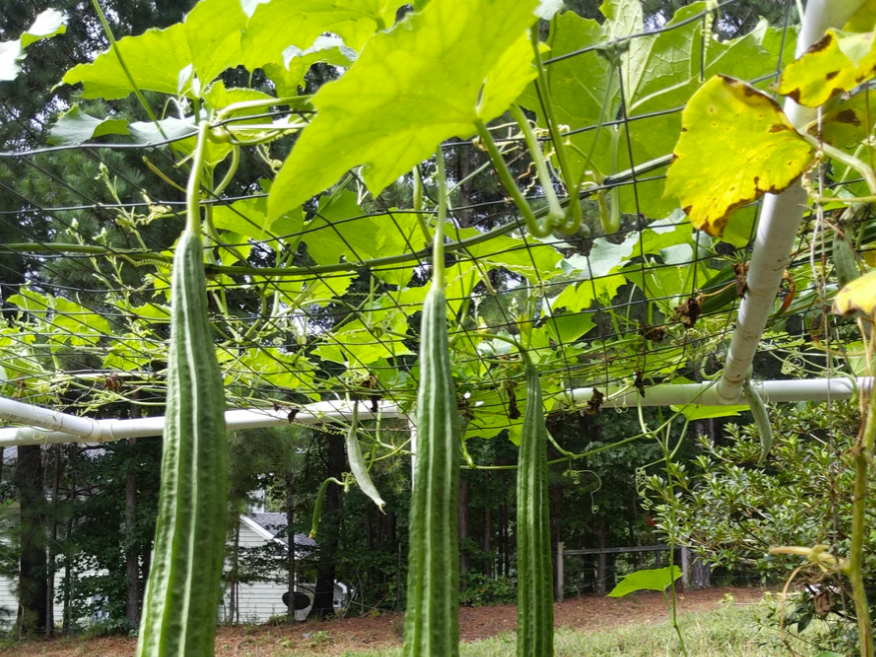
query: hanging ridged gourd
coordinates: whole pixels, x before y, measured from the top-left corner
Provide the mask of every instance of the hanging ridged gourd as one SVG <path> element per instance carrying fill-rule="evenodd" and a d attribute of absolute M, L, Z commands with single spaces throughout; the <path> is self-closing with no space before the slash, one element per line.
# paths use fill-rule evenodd
<path fill-rule="evenodd" d="M 527 400 L 520 442 L 517 481 L 517 579 L 518 601 L 517 657 L 553 657 L 553 597 L 548 488 L 547 435 L 539 375 L 534 365 L 526 363 L 526 380 Z"/>
<path fill-rule="evenodd" d="M 198 216 L 189 216 L 189 226 L 179 240 L 173 261 L 167 403 L 156 536 L 149 579 L 147 583 L 136 657 L 206 657 L 214 655 L 214 643 L 226 533 L 227 463 L 224 412 L 225 406 L 224 385 L 215 353 L 208 311 L 202 240 L 191 224 L 199 225 Z M 197 213 L 197 177 L 194 191 L 189 188 L 189 214 Z M 198 153 L 202 152 L 204 132 L 202 128 Z M 193 165 L 196 171 L 202 164 L 197 156 Z"/>
<path fill-rule="evenodd" d="M 458 504 L 460 440 L 460 425 L 449 351 L 443 265 L 443 231 L 444 213 L 440 210 L 436 230 L 433 281 L 424 301 L 421 328 L 419 388 L 417 406 L 417 437 L 413 491 L 411 499 L 406 613 L 404 631 L 404 657 L 457 657 L 459 652 L 458 601 L 459 577 Z M 445 207 L 443 158 L 438 148 L 438 178 L 442 211 Z"/>

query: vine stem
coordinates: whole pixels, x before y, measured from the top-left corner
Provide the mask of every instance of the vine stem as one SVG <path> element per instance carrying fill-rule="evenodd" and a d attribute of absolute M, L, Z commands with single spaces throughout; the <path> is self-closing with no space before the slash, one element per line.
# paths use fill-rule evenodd
<path fill-rule="evenodd" d="M 156 126 L 159 132 L 165 140 L 169 138 L 168 137 L 136 83 L 120 52 L 117 42 L 100 4 L 99 0 L 92 0 L 92 4 L 96 12 L 107 37 L 123 71 L 136 96 L 151 120 Z"/>
<path fill-rule="evenodd" d="M 853 449 L 856 476 L 855 477 L 852 516 L 852 530 L 850 555 L 846 574 L 852 586 L 852 596 L 855 604 L 861 657 L 874 657 L 873 640 L 868 601 L 864 582 L 863 551 L 864 536 L 868 531 L 866 525 L 866 499 L 868 491 L 868 475 L 873 458 L 874 438 L 876 434 L 876 386 L 873 385 L 868 402 L 866 421 L 859 442 Z"/>
<path fill-rule="evenodd" d="M 438 197 L 438 213 L 433 240 L 433 274 L 432 285 L 439 289 L 443 290 L 445 286 L 444 245 L 444 226 L 447 214 L 447 188 L 445 170 L 445 163 L 440 143 L 436 151 Z"/>
<path fill-rule="evenodd" d="M 858 158 L 826 143 L 820 141 L 814 137 L 798 130 L 798 134 L 811 145 L 822 152 L 829 157 L 837 161 L 858 172 L 864 179 L 871 194 L 876 195 L 876 174 L 875 170 Z"/>
<path fill-rule="evenodd" d="M 562 221 L 564 217 L 564 211 L 554 190 L 548 167 L 537 139 L 528 120 L 519 106 L 515 102 L 510 109 L 511 114 L 522 131 L 526 143 L 534 162 L 540 183 L 544 191 L 549 206 L 549 223 Z"/>
<path fill-rule="evenodd" d="M 540 45 L 539 22 L 535 22 L 531 28 L 531 41 L 534 53 L 534 61 L 537 72 L 536 88 L 542 107 L 547 125 L 553 142 L 563 179 L 569 198 L 569 203 L 565 221 L 561 227 L 562 232 L 573 235 L 581 226 L 582 216 L 577 187 L 571 173 L 571 168 L 562 135 L 560 134 L 558 125 L 550 96 L 549 85 L 542 61 Z"/>
<path fill-rule="evenodd" d="M 479 119 L 475 123 L 476 130 L 483 143 L 504 187 L 511 197 L 515 205 L 523 217 L 531 235 L 543 238 L 549 236 L 553 230 L 551 224 L 548 220 L 544 225 L 539 222 L 517 185 L 490 133 L 483 121 Z"/>
<path fill-rule="evenodd" d="M 200 232 L 201 215 L 200 210 L 200 189 L 202 180 L 204 155 L 210 126 L 208 122 L 204 121 L 199 125 L 197 141 L 187 187 L 186 205 L 187 209 L 186 229 L 196 234 Z"/>

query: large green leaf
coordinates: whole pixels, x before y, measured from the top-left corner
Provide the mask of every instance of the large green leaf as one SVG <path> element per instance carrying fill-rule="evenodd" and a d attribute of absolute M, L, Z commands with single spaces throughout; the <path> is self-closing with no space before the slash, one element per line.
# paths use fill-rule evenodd
<path fill-rule="evenodd" d="M 335 36 L 321 36 L 308 48 L 303 50 L 294 45 L 286 48 L 282 54 L 282 62 L 265 63 L 262 67 L 267 76 L 274 84 L 277 96 L 295 96 L 298 92 L 298 87 L 303 85 L 305 76 L 311 66 L 319 62 L 325 62 L 332 65 L 347 68 L 356 60 L 356 52 L 344 44 L 343 40 Z"/>
<path fill-rule="evenodd" d="M 811 47 L 797 60 L 785 68 L 782 74 L 778 90 L 781 94 L 789 96 L 799 103 L 809 107 L 818 107 L 837 95 L 848 92 L 876 75 L 876 33 L 846 33 L 836 30 L 828 30 L 825 36 Z"/>
<path fill-rule="evenodd" d="M 601 129 L 590 166 L 606 176 L 670 153 L 681 131 L 680 113 L 670 111 L 683 106 L 700 85 L 701 54 L 706 53 L 704 65 L 706 77 L 719 73 L 750 79 L 775 71 L 780 42 L 764 20 L 748 35 L 724 42 L 709 38 L 707 49 L 703 47 L 702 20 L 691 20 L 706 10 L 707 3 L 697 2 L 680 9 L 660 33 L 631 39 L 628 51 L 621 56 L 626 113 L 630 120 L 626 126 L 607 126 Z M 570 137 L 575 148 L 568 152 L 575 177 L 580 176 L 596 139 L 595 126 L 602 115 L 603 121 L 616 121 L 622 108 L 619 78 L 598 48 L 551 64 L 546 69 L 557 122 L 577 132 Z M 547 43 L 550 47 L 550 57 L 559 57 L 621 37 L 645 31 L 639 0 L 605 0 L 600 11 L 607 17 L 603 24 L 567 12 L 554 19 Z M 663 180 L 655 179 L 629 186 L 620 189 L 621 210 L 630 213 L 642 211 L 648 217 L 665 217 L 673 208 L 673 202 L 663 198 Z M 541 125 L 545 125 L 538 96 L 531 85 L 520 99 L 521 104 L 537 113 Z M 788 39 L 785 48 L 789 52 L 792 39 Z"/>
<path fill-rule="evenodd" d="M 665 568 L 642 570 L 634 572 L 628 575 L 609 593 L 607 597 L 621 597 L 633 592 L 645 590 L 650 590 L 662 592 L 671 585 L 673 581 L 681 577 L 681 570 L 677 565 Z"/>
<path fill-rule="evenodd" d="M 51 129 L 48 140 L 50 144 L 61 145 L 78 145 L 90 139 L 112 134 L 121 135 L 129 134 L 126 119 L 113 119 L 109 118 L 99 119 L 89 115 L 81 110 L 76 103 L 68 111 L 62 114 Z"/>
<path fill-rule="evenodd" d="M 444 138 L 473 135 L 479 96 L 486 78 L 500 76 L 495 68 L 510 47 L 519 43 L 520 36 L 534 20 L 535 0 L 473 0 L 463 3 L 452 0 L 432 0 L 421 13 L 410 16 L 391 31 L 379 33 L 369 40 L 356 63 L 340 81 L 324 86 L 313 100 L 319 114 L 301 136 L 276 179 L 269 200 L 269 215 L 276 216 L 297 206 L 337 181 L 341 174 L 357 165 L 362 165 L 362 175 L 371 193 L 379 193 L 393 180 L 429 156 Z M 515 91 L 492 92 L 497 98 L 514 96 Z M 526 84 L 525 70 L 513 82 Z M 493 118 L 487 114 L 479 117 L 485 120 Z"/>
<path fill-rule="evenodd" d="M 337 34 L 348 47 L 358 51 L 376 30 L 392 26 L 397 8 L 405 3 L 398 0 L 271 0 L 267 2 L 247 6 L 252 12 L 242 36 L 243 62 L 250 71 L 270 63 L 283 62 L 283 53 L 290 45 L 305 50 L 311 47 L 317 38 L 327 32 Z"/>
<path fill-rule="evenodd" d="M 203 87 L 207 85 L 226 69 L 239 65 L 243 61 L 240 43 L 242 30 L 246 24 L 247 18 L 242 9 L 240 0 L 201 0 L 185 18 L 185 32 L 193 62 L 194 71 L 198 76 Z"/>
<path fill-rule="evenodd" d="M 38 15 L 29 29 L 21 35 L 20 39 L 0 42 L 0 82 L 14 80 L 20 72 L 21 68 L 20 63 L 25 57 L 25 49 L 34 42 L 65 33 L 67 20 L 67 15 L 55 9 L 47 9 Z"/>
<path fill-rule="evenodd" d="M 675 159 L 670 167 L 666 184 L 666 194 L 678 198 L 694 226 L 714 236 L 720 236 L 729 218 L 735 210 L 769 192 L 780 192 L 797 180 L 811 160 L 814 148 L 798 134 L 778 104 L 771 98 L 739 80 L 723 76 L 714 76 L 696 93 L 683 112 L 684 131 L 675 149 Z"/>
<path fill-rule="evenodd" d="M 118 48 L 126 65 L 139 89 L 159 92 L 174 95 L 181 93 L 191 95 L 191 75 L 189 66 L 192 62 L 184 24 L 180 23 L 163 30 L 151 29 L 138 36 L 126 37 L 118 41 Z M 67 84 L 83 83 L 83 98 L 119 99 L 128 96 L 133 90 L 117 57 L 113 50 L 108 50 L 97 56 L 93 63 L 78 65 L 65 74 L 62 81 Z"/>

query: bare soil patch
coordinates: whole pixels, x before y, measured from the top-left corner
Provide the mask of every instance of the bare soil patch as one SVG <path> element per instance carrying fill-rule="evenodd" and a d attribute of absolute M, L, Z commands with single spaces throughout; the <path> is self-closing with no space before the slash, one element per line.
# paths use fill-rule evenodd
<path fill-rule="evenodd" d="M 400 645 L 403 615 L 388 613 L 372 617 L 350 618 L 325 621 L 311 621 L 293 626 L 240 626 L 219 629 L 216 642 L 216 655 L 271 655 L 294 654 L 295 649 L 337 656 L 348 650 L 365 650 Z M 634 623 L 645 624 L 666 620 L 666 609 L 663 595 L 656 593 L 640 593 L 617 599 L 594 595 L 577 598 L 555 605 L 555 626 L 590 633 L 604 631 Z M 116 637 L 85 639 L 74 637 L 27 642 L 3 652 L 9 657 L 79 657 L 84 655 L 106 657 L 133 657 L 137 640 L 130 638 Z M 463 641 L 472 641 L 516 630 L 516 607 L 512 605 L 460 609 L 460 627 Z M 680 613 L 696 613 L 713 609 L 724 603 L 730 595 L 736 603 L 757 603 L 763 596 L 764 590 L 749 588 L 718 588 L 678 595 Z"/>

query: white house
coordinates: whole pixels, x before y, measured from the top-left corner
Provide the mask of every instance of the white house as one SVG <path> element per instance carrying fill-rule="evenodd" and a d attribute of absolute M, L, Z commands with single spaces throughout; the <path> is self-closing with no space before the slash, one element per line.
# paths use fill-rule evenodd
<path fill-rule="evenodd" d="M 238 584 L 240 622 L 263 623 L 276 616 L 286 616 L 286 607 L 282 598 L 288 587 L 284 582 L 285 574 L 279 566 L 275 580 Z M 285 535 L 278 535 L 278 528 L 285 526 L 286 518 L 283 513 L 254 513 L 240 516 L 240 529 L 239 544 L 241 548 L 256 548 L 264 546 L 266 542 L 277 542 L 285 547 L 287 542 Z M 16 582 L 12 579 L 0 577 L 0 630 L 9 629 L 15 622 L 18 604 L 15 588 Z M 306 535 L 297 534 L 295 538 L 296 558 L 305 558 L 309 552 L 308 548 L 315 546 L 315 542 Z M 349 590 L 344 584 L 336 582 L 334 589 L 334 608 L 339 609 L 347 605 Z M 218 621 L 225 621 L 229 612 L 230 590 L 225 590 L 218 611 Z M 295 588 L 313 600 L 315 583 L 298 581 Z M 298 620 L 305 620 L 312 607 L 308 607 L 295 613 Z M 63 617 L 63 607 L 59 604 L 54 604 L 54 616 L 57 620 Z M 61 590 L 63 573 L 56 573 L 56 590 Z"/>

